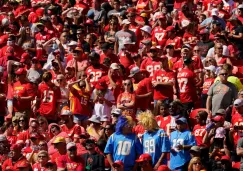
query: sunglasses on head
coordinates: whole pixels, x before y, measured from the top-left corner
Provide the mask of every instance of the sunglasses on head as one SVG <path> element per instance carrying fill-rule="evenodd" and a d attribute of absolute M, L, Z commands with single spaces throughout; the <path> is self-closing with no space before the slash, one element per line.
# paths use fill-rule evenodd
<path fill-rule="evenodd" d="M 76 151 L 78 149 L 74 148 L 70 148 L 70 149 L 67 150 L 69 151 Z"/>

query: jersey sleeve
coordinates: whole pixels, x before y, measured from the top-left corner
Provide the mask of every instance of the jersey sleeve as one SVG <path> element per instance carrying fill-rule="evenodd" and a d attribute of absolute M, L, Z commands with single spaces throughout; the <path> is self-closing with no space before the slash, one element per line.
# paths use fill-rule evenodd
<path fill-rule="evenodd" d="M 114 144 L 114 134 L 110 136 L 106 145 L 104 152 L 106 154 L 113 154 Z"/>
<path fill-rule="evenodd" d="M 35 90 L 34 92 L 34 88 L 30 83 L 26 85 L 26 91 L 28 95 L 28 96 L 32 96 L 32 97 L 36 95 Z"/>
<path fill-rule="evenodd" d="M 148 92 L 152 92 L 153 91 L 152 82 L 151 84 L 151 79 L 148 79 L 146 85 L 147 90 Z"/>

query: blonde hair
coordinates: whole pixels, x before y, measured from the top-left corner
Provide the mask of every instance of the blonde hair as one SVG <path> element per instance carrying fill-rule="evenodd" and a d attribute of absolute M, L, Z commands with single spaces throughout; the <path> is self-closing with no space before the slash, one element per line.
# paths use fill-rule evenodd
<path fill-rule="evenodd" d="M 39 151 L 39 153 L 37 155 L 38 158 L 39 156 L 39 155 L 43 154 L 47 156 L 49 158 L 48 152 L 44 150 L 43 150 Z"/>
<path fill-rule="evenodd" d="M 200 157 L 194 157 L 190 160 L 188 168 L 188 171 L 193 171 L 193 165 L 194 163 L 199 161 L 200 163 L 201 161 Z"/>
<path fill-rule="evenodd" d="M 154 115 L 149 111 L 145 111 L 145 112 L 140 113 L 137 118 L 138 121 L 144 128 L 145 129 L 149 131 L 154 131 L 159 129 L 159 127 L 156 120 L 155 119 Z"/>

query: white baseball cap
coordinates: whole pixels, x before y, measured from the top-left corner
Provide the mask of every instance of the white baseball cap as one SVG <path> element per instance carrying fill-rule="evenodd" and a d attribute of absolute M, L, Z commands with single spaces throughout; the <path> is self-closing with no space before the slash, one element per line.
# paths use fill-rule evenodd
<path fill-rule="evenodd" d="M 140 71 L 139 67 L 135 66 L 137 67 L 133 67 L 130 71 L 130 75 L 127 77 L 132 77 L 136 74 L 140 72 Z"/>
<path fill-rule="evenodd" d="M 213 10 L 212 8 L 211 16 L 218 16 L 219 14 L 218 10 L 219 9 L 215 8 Z"/>
<path fill-rule="evenodd" d="M 141 28 L 140 29 L 150 34 L 151 35 L 152 28 L 150 26 L 146 25 Z"/>
<path fill-rule="evenodd" d="M 110 66 L 110 68 L 116 70 L 114 69 L 119 69 L 120 68 L 118 64 L 116 63 L 112 63 Z"/>
<path fill-rule="evenodd" d="M 132 23 L 127 19 L 125 19 L 122 21 L 122 26 L 123 24 L 127 24 L 127 25 Z"/>
<path fill-rule="evenodd" d="M 243 4 L 241 4 L 237 6 L 238 9 L 242 9 L 243 8 Z"/>
<path fill-rule="evenodd" d="M 207 67 L 204 67 L 205 70 L 208 70 L 214 72 L 216 71 L 216 67 L 212 65 L 211 65 Z"/>

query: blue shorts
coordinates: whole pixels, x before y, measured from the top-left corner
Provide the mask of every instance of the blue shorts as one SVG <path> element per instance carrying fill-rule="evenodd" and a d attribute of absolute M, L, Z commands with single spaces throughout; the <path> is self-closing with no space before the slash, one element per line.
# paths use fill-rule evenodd
<path fill-rule="evenodd" d="M 80 122 L 88 120 L 90 118 L 88 116 L 80 114 L 74 114 L 73 117 L 73 121 L 76 123 L 80 121 Z"/>

